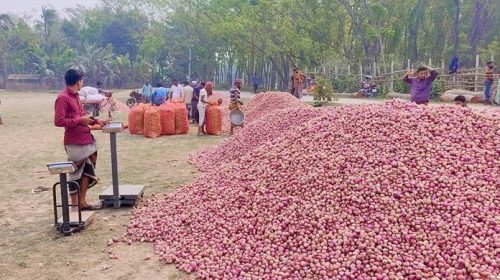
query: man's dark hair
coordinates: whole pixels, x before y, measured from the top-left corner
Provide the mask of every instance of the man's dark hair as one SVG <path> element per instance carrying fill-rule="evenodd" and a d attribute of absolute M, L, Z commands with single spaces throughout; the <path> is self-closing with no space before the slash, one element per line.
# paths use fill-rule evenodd
<path fill-rule="evenodd" d="M 204 87 L 205 87 L 206 83 L 207 82 L 202 81 L 204 82 L 201 82 L 201 86 Z"/>
<path fill-rule="evenodd" d="M 454 99 L 454 102 L 459 102 L 466 103 L 466 99 L 465 96 L 461 95 L 458 95 L 460 96 L 456 96 Z"/>
<path fill-rule="evenodd" d="M 156 85 L 158 87 L 162 87 L 162 85 L 159 81 Z"/>
<path fill-rule="evenodd" d="M 494 64 L 493 63 L 493 61 L 489 61 L 485 64 L 488 65 Z"/>
<path fill-rule="evenodd" d="M 188 86 L 189 84 L 189 82 L 188 81 L 184 81 L 183 85 L 184 83 L 184 86 Z"/>
<path fill-rule="evenodd" d="M 98 86 L 96 87 L 101 87 L 103 83 L 101 82 L 103 81 L 97 81 L 96 85 Z"/>
<path fill-rule="evenodd" d="M 426 67 L 422 66 L 417 69 L 417 73 L 424 71 L 427 71 L 429 69 Z"/>
<path fill-rule="evenodd" d="M 79 82 L 79 81 L 83 79 L 83 72 L 79 70 L 73 69 L 69 69 L 65 74 L 64 78 L 67 86 L 72 86 Z"/>
<path fill-rule="evenodd" d="M 172 82 L 175 83 L 179 81 L 177 79 L 173 79 Z"/>

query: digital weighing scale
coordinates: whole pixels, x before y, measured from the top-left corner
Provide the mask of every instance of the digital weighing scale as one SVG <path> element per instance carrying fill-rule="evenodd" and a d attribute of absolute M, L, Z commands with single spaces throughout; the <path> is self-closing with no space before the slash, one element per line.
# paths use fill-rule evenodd
<path fill-rule="evenodd" d="M 53 186 L 53 196 L 54 218 L 54 223 L 57 229 L 65 235 L 70 235 L 75 232 L 79 231 L 86 228 L 91 223 L 94 218 L 95 214 L 93 211 L 88 211 L 82 212 L 79 205 L 79 186 L 77 182 L 71 181 L 67 182 L 67 174 L 72 173 L 77 169 L 75 164 L 72 162 L 56 162 L 47 164 L 50 174 L 58 174 L 60 178 L 60 182 L 55 183 Z M 77 188 L 77 194 L 78 200 L 76 205 L 69 204 L 68 199 L 69 199 L 68 186 L 70 184 L 75 184 Z M 59 184 L 60 188 L 61 196 L 61 204 L 57 205 L 57 193 L 56 188 Z M 62 208 L 62 216 L 58 217 L 57 208 Z M 77 211 L 70 211 L 70 206 L 76 207 Z"/>
<path fill-rule="evenodd" d="M 110 133 L 111 153 L 112 175 L 112 186 L 109 187 L 102 192 L 98 198 L 102 200 L 103 206 L 113 206 L 114 208 L 118 208 L 122 205 L 135 205 L 137 199 L 143 196 L 144 190 L 144 185 L 119 185 L 118 176 L 117 149 L 117 145 L 116 134 L 125 131 L 122 122 L 110 122 L 109 124 L 102 128 L 102 133 Z"/>

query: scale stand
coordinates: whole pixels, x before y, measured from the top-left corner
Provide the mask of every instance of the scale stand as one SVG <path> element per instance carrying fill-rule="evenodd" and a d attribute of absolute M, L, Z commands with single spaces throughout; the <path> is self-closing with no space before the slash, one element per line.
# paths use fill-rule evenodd
<path fill-rule="evenodd" d="M 117 149 L 117 145 L 116 134 L 124 131 L 122 122 L 110 122 L 108 125 L 102 128 L 103 133 L 110 133 L 111 153 L 112 175 L 112 185 L 103 191 L 99 197 L 102 200 L 103 206 L 112 206 L 115 208 L 119 208 L 123 205 L 135 205 L 138 198 L 143 196 L 144 190 L 144 185 L 119 185 L 118 176 Z"/>
<path fill-rule="evenodd" d="M 72 181 L 68 182 L 67 179 L 67 173 L 73 173 L 77 168 L 73 162 L 58 162 L 46 164 L 50 173 L 51 174 L 58 174 L 60 178 L 60 182 L 54 183 L 53 189 L 54 223 L 57 229 L 65 235 L 70 235 L 85 228 L 93 221 L 95 214 L 93 211 L 82 212 L 79 205 L 79 186 L 77 182 Z M 75 184 L 77 188 L 78 205 L 69 204 L 68 199 L 69 199 L 68 188 L 68 184 Z M 61 205 L 57 204 L 56 186 L 60 185 L 61 197 Z M 62 208 L 62 217 L 58 217 L 57 208 Z M 77 207 L 78 212 L 70 211 L 70 206 Z"/>

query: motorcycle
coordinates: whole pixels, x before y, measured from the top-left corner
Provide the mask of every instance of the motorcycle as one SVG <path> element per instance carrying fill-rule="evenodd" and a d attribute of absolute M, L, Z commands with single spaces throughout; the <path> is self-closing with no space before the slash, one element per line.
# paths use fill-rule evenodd
<path fill-rule="evenodd" d="M 362 85 L 362 89 L 358 92 L 360 93 L 364 96 L 367 97 L 375 97 L 378 93 L 378 87 L 376 84 L 372 83 L 370 78 L 367 78 L 366 81 L 364 81 Z"/>

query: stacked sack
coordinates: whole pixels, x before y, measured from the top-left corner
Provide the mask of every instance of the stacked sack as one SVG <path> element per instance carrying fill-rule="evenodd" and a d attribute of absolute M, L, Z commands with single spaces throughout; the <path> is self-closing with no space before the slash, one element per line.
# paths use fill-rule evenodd
<path fill-rule="evenodd" d="M 206 130 L 207 134 L 214 135 L 218 135 L 222 134 L 222 110 L 220 106 L 222 103 L 222 99 L 215 97 L 210 97 L 208 101 L 208 106 L 206 109 L 205 118 L 206 126 Z"/>
<path fill-rule="evenodd" d="M 145 137 L 152 138 L 158 137 L 162 135 L 187 134 L 189 130 L 189 124 L 187 108 L 184 103 L 174 101 L 166 103 L 160 106 L 153 106 L 149 104 L 140 104 L 132 108 L 129 113 L 129 129 L 131 134 L 145 135 Z"/>

